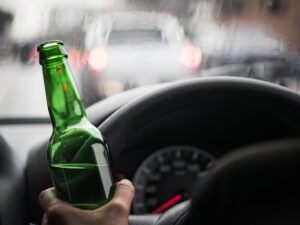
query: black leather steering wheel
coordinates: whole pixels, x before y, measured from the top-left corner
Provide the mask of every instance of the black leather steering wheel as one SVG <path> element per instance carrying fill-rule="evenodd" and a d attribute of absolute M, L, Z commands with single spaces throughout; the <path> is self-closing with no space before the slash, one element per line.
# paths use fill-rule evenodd
<path fill-rule="evenodd" d="M 168 141 L 171 137 L 179 140 L 183 131 L 187 132 L 188 127 L 192 126 L 190 134 L 195 139 L 199 133 L 198 141 L 204 139 L 200 129 L 205 129 L 210 137 L 215 135 L 215 142 L 223 142 L 223 135 L 227 134 L 225 138 L 236 138 L 237 147 L 241 144 L 245 144 L 299 135 L 300 131 L 300 99 L 299 95 L 284 88 L 260 81 L 241 78 L 223 77 L 217 77 L 206 79 L 200 79 L 171 84 L 133 101 L 118 110 L 102 123 L 99 128 L 106 139 L 110 148 L 113 158 L 117 158 L 120 153 L 133 147 L 146 145 L 155 141 Z M 190 208 L 187 202 L 165 212 L 162 216 L 131 216 L 131 224 L 174 224 L 182 222 Z M 211 200 L 217 202 L 218 196 L 211 195 Z M 246 137 L 238 136 L 243 132 L 247 132 Z M 233 155 L 233 161 L 240 158 Z M 232 161 L 225 158 L 225 164 Z M 242 137 L 243 141 L 237 139 Z M 255 156 L 249 154 L 250 158 Z M 201 202 L 211 202 L 207 200 Z"/>

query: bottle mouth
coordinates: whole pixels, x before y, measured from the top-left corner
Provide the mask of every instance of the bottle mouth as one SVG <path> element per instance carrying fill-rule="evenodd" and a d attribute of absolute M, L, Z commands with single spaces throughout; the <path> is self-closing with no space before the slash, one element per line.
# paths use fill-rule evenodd
<path fill-rule="evenodd" d="M 39 53 L 39 60 L 40 64 L 46 63 L 47 62 L 56 61 L 62 58 L 67 58 L 67 53 L 63 46 L 64 44 L 62 41 L 58 40 L 52 40 L 43 43 L 39 45 L 37 49 Z"/>

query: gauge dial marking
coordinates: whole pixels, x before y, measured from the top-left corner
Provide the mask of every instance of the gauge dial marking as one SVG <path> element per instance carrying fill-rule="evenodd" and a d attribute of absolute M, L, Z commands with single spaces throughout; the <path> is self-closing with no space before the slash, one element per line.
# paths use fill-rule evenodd
<path fill-rule="evenodd" d="M 182 199 L 182 195 L 180 194 L 178 194 L 172 198 L 156 209 L 152 211 L 153 214 L 157 214 L 162 212 L 169 208 L 178 202 Z"/>
<path fill-rule="evenodd" d="M 134 176 L 133 182 L 136 189 L 135 198 L 132 205 L 133 213 L 140 214 L 161 212 L 182 201 L 189 199 L 194 183 L 200 181 L 206 177 L 209 166 L 214 164 L 214 157 L 205 151 L 196 147 L 190 146 L 178 146 L 176 145 L 157 150 L 143 161 L 137 170 Z"/>

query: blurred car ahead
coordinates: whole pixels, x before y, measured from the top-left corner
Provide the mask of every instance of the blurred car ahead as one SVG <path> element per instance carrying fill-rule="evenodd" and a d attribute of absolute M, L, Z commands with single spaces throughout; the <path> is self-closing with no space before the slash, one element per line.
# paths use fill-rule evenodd
<path fill-rule="evenodd" d="M 83 59 L 85 66 L 81 73 L 82 82 L 88 91 L 90 96 L 93 91 L 94 101 L 104 98 L 125 90 L 143 85 L 185 79 L 189 77 L 197 76 L 202 60 L 202 54 L 200 48 L 193 45 L 185 35 L 182 27 L 176 18 L 170 15 L 161 13 L 145 12 L 124 12 L 116 14 L 104 14 L 92 20 L 86 27 L 86 33 L 84 42 Z"/>

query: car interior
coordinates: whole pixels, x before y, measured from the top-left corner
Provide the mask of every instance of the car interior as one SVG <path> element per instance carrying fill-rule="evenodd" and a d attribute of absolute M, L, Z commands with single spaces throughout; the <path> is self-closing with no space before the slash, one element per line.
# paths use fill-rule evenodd
<path fill-rule="evenodd" d="M 185 73 L 182 79 L 161 80 L 148 83 L 148 77 L 141 86 L 138 80 L 118 80 L 108 77 L 109 63 L 97 71 L 89 70 L 87 61 L 78 71 L 71 62 L 72 58 L 68 58 L 85 105 L 87 117 L 92 124 L 98 128 L 108 145 L 114 164 L 118 181 L 125 178 L 133 182 L 135 194 L 129 218 L 129 225 L 176 225 L 199 224 L 207 225 L 228 224 L 251 225 L 255 224 L 292 225 L 300 223 L 300 187 L 299 183 L 300 159 L 300 138 L 299 51 L 300 38 L 298 17 L 300 6 L 298 0 L 221 0 L 209 1 L 205 0 L 185 1 L 174 0 L 163 3 L 144 1 L 136 2 L 124 1 L 121 7 L 129 5 L 135 10 L 154 10 L 177 17 L 194 49 L 201 50 L 201 61 L 193 54 L 186 57 L 201 63 L 200 68 L 184 68 Z M 13 51 L 20 52 L 16 43 L 11 43 L 10 55 L 0 56 L 0 155 L 0 225 L 41 225 L 44 212 L 38 202 L 38 196 L 44 190 L 53 186 L 49 171 L 47 158 L 48 144 L 52 129 L 51 121 L 47 113 L 46 98 L 38 90 L 44 91 L 41 66 L 28 60 L 26 65 L 13 55 Z M 6 12 L 16 3 L 3 1 L 0 5 L 0 17 L 7 19 L 0 26 L 0 36 L 3 43 L 10 43 L 14 24 Z M 111 84 L 117 84 L 116 93 L 104 96 L 102 88 L 115 88 L 116 86 L 105 86 L 108 80 Z M 53 37 L 49 34 L 34 39 L 33 43 L 22 45 L 36 48 L 36 43 Z M 83 24 L 101 12 L 100 8 L 97 12 L 89 10 Z M 80 51 L 83 57 L 87 40 L 83 39 Z M 43 113 L 30 115 L 28 108 L 38 113 L 41 108 Z M 151 72 L 151 67 L 141 62 L 142 67 Z M 152 72 L 162 70 L 166 72 L 169 68 L 155 68 Z M 109 46 L 102 47 L 109 57 Z M 59 32 L 52 36 L 67 38 Z M 72 48 L 72 44 L 66 42 L 66 49 Z M 87 71 L 89 75 L 83 78 L 81 73 Z M 10 44 L 1 44 L 1 51 Z M 54 13 L 57 21 L 63 20 Z M 33 92 L 28 97 L 25 90 Z M 37 100 L 36 106 L 28 104 Z M 144 75 L 140 71 L 135 78 Z M 66 32 L 75 29 L 72 25 Z M 179 61 L 175 68 L 182 66 Z M 94 30 L 89 30 L 90 38 Z M 32 81 L 29 76 L 34 74 Z M 17 18 L 17 13 L 11 14 Z"/>
<path fill-rule="evenodd" d="M 152 151 L 160 146 L 171 146 L 175 144 L 200 146 L 206 149 L 217 158 L 214 166 L 204 185 L 196 189 L 194 207 L 201 208 L 195 215 L 201 221 L 206 221 L 210 224 L 216 224 L 234 219 L 241 220 L 251 216 L 253 212 L 259 210 L 261 206 L 267 211 L 258 215 L 267 217 L 260 221 L 253 221 L 268 223 L 267 212 L 271 214 L 279 210 L 286 210 L 293 206 L 296 213 L 298 206 L 297 176 L 299 155 L 298 151 L 299 143 L 298 138 L 290 138 L 299 136 L 299 95 L 284 88 L 260 81 L 242 78 L 222 77 L 204 79 L 182 82 L 145 89 L 136 90 L 124 97 L 111 108 L 106 107 L 110 99 L 92 106 L 88 112 L 89 118 L 97 125 L 109 144 L 112 155 L 116 163 L 118 171 L 130 170 L 127 158 L 141 151 Z M 47 166 L 46 154 L 47 150 L 47 140 L 32 149 L 29 153 L 25 163 L 21 166 L 14 152 L 2 137 L 1 142 L 1 216 L 2 224 L 24 224 L 29 223 L 38 224 L 41 220 L 43 213 L 37 201 L 38 196 L 41 191 L 52 186 Z M 158 224 L 171 220 L 173 224 L 180 223 L 190 211 L 190 206 L 189 202 L 184 202 L 160 215 L 132 215 L 133 224 Z M 132 94 L 136 96 L 137 92 L 143 97 L 134 99 L 124 104 Z M 258 145 L 252 144 L 266 141 L 270 142 Z M 269 204 L 278 203 L 267 207 L 262 203 Z M 242 213 L 235 213 L 238 209 Z M 250 215 L 240 214 L 248 212 Z M 292 216 L 297 217 L 297 213 Z"/>

